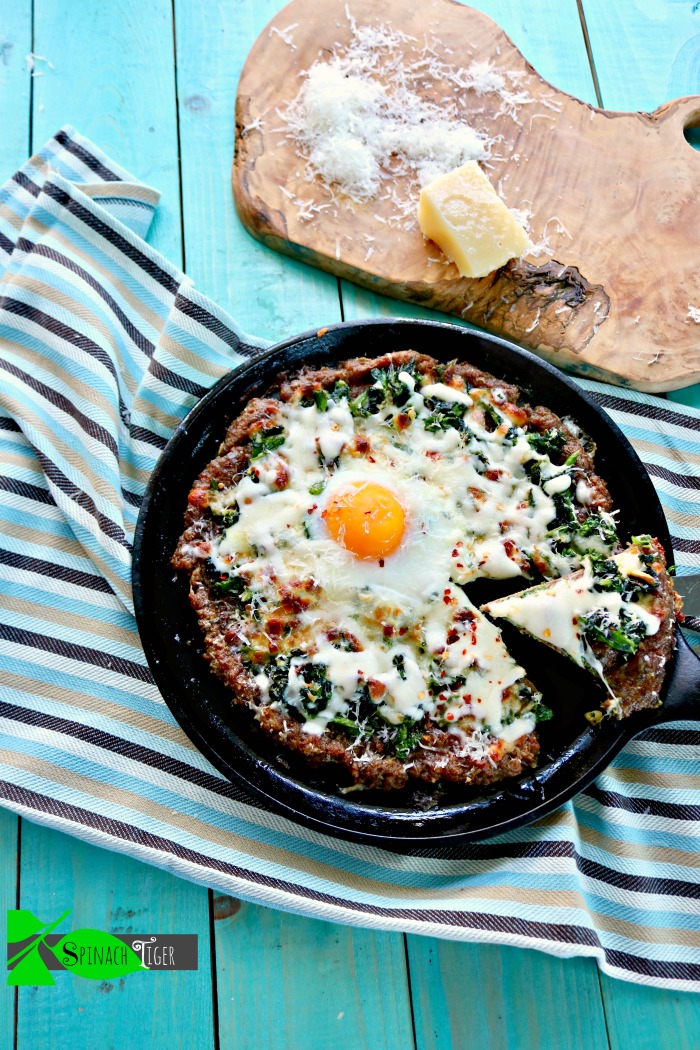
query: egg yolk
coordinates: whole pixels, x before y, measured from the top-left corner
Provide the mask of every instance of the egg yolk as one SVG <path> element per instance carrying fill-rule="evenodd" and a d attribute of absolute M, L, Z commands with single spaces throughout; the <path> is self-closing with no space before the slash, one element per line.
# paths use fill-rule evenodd
<path fill-rule="evenodd" d="M 352 484 L 334 494 L 322 514 L 329 532 L 335 541 L 361 559 L 378 560 L 392 553 L 400 545 L 405 531 L 406 517 L 404 509 L 393 493 L 379 484 L 359 481 Z"/>

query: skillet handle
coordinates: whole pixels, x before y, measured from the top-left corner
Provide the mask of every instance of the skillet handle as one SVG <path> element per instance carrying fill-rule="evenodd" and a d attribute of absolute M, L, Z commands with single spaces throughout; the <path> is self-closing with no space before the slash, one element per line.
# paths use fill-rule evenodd
<path fill-rule="evenodd" d="M 700 659 L 693 651 L 681 630 L 677 630 L 677 649 L 672 670 L 672 676 L 664 703 L 665 720 L 688 719 L 700 720 Z"/>

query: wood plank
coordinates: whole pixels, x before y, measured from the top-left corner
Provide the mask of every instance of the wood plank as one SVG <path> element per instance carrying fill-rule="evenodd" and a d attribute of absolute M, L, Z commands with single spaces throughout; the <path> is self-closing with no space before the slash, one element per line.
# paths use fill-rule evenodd
<path fill-rule="evenodd" d="M 19 818 L 8 810 L 0 809 L 0 900 L 6 909 L 16 908 L 17 890 L 17 863 Z M 0 998 L 0 1043 L 14 1031 L 15 996 L 10 989 L 3 987 Z M 4 916 L 0 916 L 4 924 Z M 5 944 L 3 931 L 3 945 Z"/>
<path fill-rule="evenodd" d="M 187 269 L 201 290 L 230 311 L 245 331 L 276 341 L 299 332 L 340 320 L 337 279 L 284 258 L 253 240 L 242 228 L 234 212 L 230 186 L 230 169 L 233 152 L 233 114 L 236 86 L 244 60 L 258 34 L 281 6 L 280 0 L 221 0 L 203 17 L 200 4 L 188 0 L 175 0 L 177 39 L 177 65 L 185 243 Z"/>
<path fill-rule="evenodd" d="M 689 2 L 664 2 L 660 0 L 629 0 L 624 5 L 612 4 L 605 0 L 582 0 L 594 62 L 604 106 L 611 109 L 650 110 L 674 98 L 698 93 L 698 66 L 700 62 L 700 10 L 697 4 Z M 700 383 L 668 395 L 672 400 L 700 407 Z M 677 154 L 680 159 L 689 147 L 684 141 L 679 127 L 677 137 Z M 700 342 L 700 325 L 697 329 L 697 342 Z"/>
<path fill-rule="evenodd" d="M 19 988 L 17 1050 L 51 1050 L 66 1046 L 79 1050 L 124 1046 L 164 1046 L 186 1050 L 209 1050 L 214 1044 L 209 943 L 209 915 L 207 890 L 122 855 L 98 848 L 23 820 L 20 904 L 48 923 L 70 908 L 72 912 L 61 929 L 95 928 L 112 932 L 165 933 L 197 933 L 199 937 L 199 969 L 195 971 L 138 973 L 113 981 L 94 981 L 59 973 L 54 988 Z"/>
<path fill-rule="evenodd" d="M 32 49 L 32 0 L 18 0 L 10 5 L 5 5 L 0 30 L 0 112 L 2 116 L 2 134 L 0 138 L 0 183 L 5 181 L 27 158 L 30 152 L 29 129 L 31 81 L 25 58 Z"/>
<path fill-rule="evenodd" d="M 543 77 L 567 92 L 592 104 L 597 102 L 581 29 L 576 0 L 540 0 L 536 6 L 530 5 L 525 8 L 508 0 L 474 0 L 470 5 L 496 21 Z M 344 281 L 341 284 L 344 315 L 349 319 L 383 315 L 433 318 L 460 323 L 458 318 L 407 303 L 399 303 Z"/>
<path fill-rule="evenodd" d="M 228 897 L 215 897 L 215 922 L 220 1050 L 351 1050 L 409 1050 L 413 1040 L 403 939 L 401 935 L 384 934 L 313 920 L 234 901 Z"/>
<path fill-rule="evenodd" d="M 158 189 L 163 194 L 149 240 L 173 262 L 181 265 L 181 234 L 172 11 L 171 0 L 151 0 L 147 5 L 136 0 L 112 0 L 108 3 L 67 4 L 61 0 L 35 0 L 34 51 L 53 63 L 53 70 L 44 62 L 36 67 L 44 76 L 34 78 L 33 145 L 35 149 L 69 121 L 136 176 Z"/>
<path fill-rule="evenodd" d="M 409 937 L 409 961 L 412 983 L 417 1050 L 480 1050 L 484 1047 L 495 1050 L 607 1050 L 608 1044 L 595 964 L 589 959 L 564 960 L 529 950 L 439 942 L 418 937 Z"/>
<path fill-rule="evenodd" d="M 601 981 L 611 1050 L 696 1050 L 700 1044 L 700 1010 L 696 996 L 689 993 L 675 992 L 634 985 L 601 975 Z"/>

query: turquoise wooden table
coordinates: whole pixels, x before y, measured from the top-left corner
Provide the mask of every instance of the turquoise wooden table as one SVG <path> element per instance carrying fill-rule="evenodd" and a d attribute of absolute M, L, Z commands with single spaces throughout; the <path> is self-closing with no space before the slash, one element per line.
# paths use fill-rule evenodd
<path fill-rule="evenodd" d="M 360 930 L 298 918 L 234 900 L 0 811 L 0 874 L 5 905 L 52 917 L 71 907 L 73 925 L 125 931 L 193 932 L 199 934 L 199 970 L 99 983 L 60 976 L 54 988 L 5 989 L 0 997 L 0 1046 L 20 1050 L 155 1048 L 393 1050 L 485 1047 L 508 1050 L 696 1050 L 700 1045 L 700 1002 L 692 996 L 643 988 L 601 977 L 592 959 L 565 961 L 526 950 L 480 947 Z M 410 311 L 275 254 L 249 239 L 235 218 L 229 186 L 235 89 L 241 65 L 254 39 L 281 4 L 277 0 L 4 0 L 0 14 L 0 169 L 3 179 L 64 123 L 70 122 L 132 171 L 164 193 L 151 239 L 157 248 L 188 271 L 201 289 L 229 310 L 246 330 L 273 339 L 344 318 Z M 510 0 L 477 0 L 475 5 L 496 19 L 545 78 L 583 99 L 617 109 L 653 109 L 670 98 L 700 91 L 700 5 L 689 0 Z M 697 390 L 673 396 L 700 405 Z M 32 76 L 25 55 L 35 54 Z"/>

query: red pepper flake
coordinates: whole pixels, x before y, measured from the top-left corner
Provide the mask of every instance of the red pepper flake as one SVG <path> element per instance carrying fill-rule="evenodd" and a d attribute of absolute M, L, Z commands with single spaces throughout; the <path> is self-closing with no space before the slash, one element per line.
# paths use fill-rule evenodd
<path fill-rule="evenodd" d="M 379 567 L 383 568 L 385 564 L 385 560 L 386 559 L 382 558 L 380 559 L 379 560 Z"/>
<path fill-rule="evenodd" d="M 455 716 L 453 712 L 448 712 L 446 715 L 446 720 L 449 721 L 453 721 Z"/>
<path fill-rule="evenodd" d="M 382 697 L 386 692 L 386 686 L 382 683 L 375 679 L 369 679 L 368 687 L 371 698 L 376 701 Z"/>
<path fill-rule="evenodd" d="M 403 626 L 399 628 L 399 635 L 401 636 L 405 635 L 408 631 L 408 627 L 404 626 Z"/>
<path fill-rule="evenodd" d="M 452 550 L 452 557 L 457 557 L 458 555 L 458 551 L 456 548 Z"/>
<path fill-rule="evenodd" d="M 395 628 L 392 624 L 383 624 L 382 629 L 384 637 L 389 638 L 393 636 Z"/>
<path fill-rule="evenodd" d="M 447 644 L 453 644 L 458 640 L 460 636 L 459 631 L 454 628 L 452 628 L 447 635 Z"/>

